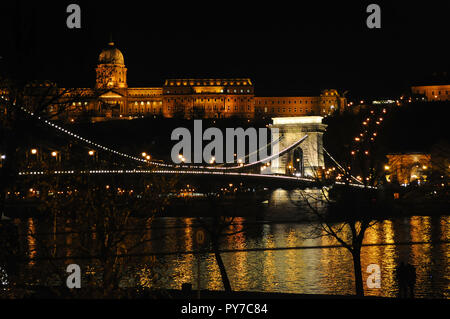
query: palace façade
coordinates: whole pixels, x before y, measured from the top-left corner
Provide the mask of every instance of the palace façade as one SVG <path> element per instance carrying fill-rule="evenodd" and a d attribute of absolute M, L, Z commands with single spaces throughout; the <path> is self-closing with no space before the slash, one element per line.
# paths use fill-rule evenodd
<path fill-rule="evenodd" d="M 111 41 L 106 48 L 101 51 L 96 69 L 96 83 L 94 88 L 85 88 L 77 89 L 81 94 L 82 98 L 74 99 L 69 111 L 65 112 L 65 119 L 72 121 L 83 115 L 88 115 L 89 119 L 94 122 L 115 119 L 128 119 L 140 117 L 153 116 L 195 118 L 222 118 L 237 117 L 241 118 L 270 117 L 286 117 L 310 115 L 318 115 L 325 116 L 337 110 L 342 110 L 347 104 L 345 97 L 339 95 L 337 91 L 333 89 L 322 90 L 321 94 L 317 96 L 295 96 L 273 97 L 256 96 L 254 86 L 250 78 L 215 79 L 166 79 L 162 87 L 127 87 L 127 70 L 122 52 Z"/>

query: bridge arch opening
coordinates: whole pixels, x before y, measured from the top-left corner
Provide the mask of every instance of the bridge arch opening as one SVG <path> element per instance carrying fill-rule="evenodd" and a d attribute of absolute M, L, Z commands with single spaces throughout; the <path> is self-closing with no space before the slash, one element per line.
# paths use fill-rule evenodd
<path fill-rule="evenodd" d="M 301 147 L 298 148 L 293 151 L 293 164 L 294 172 L 297 176 L 297 174 L 300 176 L 304 176 L 304 168 L 303 151 Z"/>

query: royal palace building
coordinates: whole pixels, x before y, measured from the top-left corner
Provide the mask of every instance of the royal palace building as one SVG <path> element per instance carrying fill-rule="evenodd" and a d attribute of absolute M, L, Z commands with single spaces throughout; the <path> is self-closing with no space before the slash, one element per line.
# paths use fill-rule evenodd
<path fill-rule="evenodd" d="M 416 96 L 420 96 L 424 97 L 427 101 L 450 101 L 450 85 L 424 85 L 420 86 L 412 86 L 411 89 L 412 94 Z"/>
<path fill-rule="evenodd" d="M 100 53 L 96 70 L 96 81 L 95 88 L 89 88 L 77 89 L 65 95 L 70 99 L 70 95 L 80 95 L 71 104 L 70 111 L 65 112 L 66 119 L 73 121 L 78 117 L 85 115 L 94 122 L 112 119 L 129 119 L 138 117 L 153 116 L 195 118 L 222 118 L 237 117 L 241 118 L 297 116 L 312 115 L 327 115 L 337 110 L 342 110 L 347 103 L 345 97 L 340 96 L 337 91 L 332 89 L 324 90 L 317 96 L 264 97 L 255 95 L 255 89 L 251 79 L 247 78 L 216 79 L 195 79 L 191 78 L 177 79 L 166 79 L 162 87 L 127 87 L 127 70 L 122 52 L 111 41 L 107 47 Z"/>

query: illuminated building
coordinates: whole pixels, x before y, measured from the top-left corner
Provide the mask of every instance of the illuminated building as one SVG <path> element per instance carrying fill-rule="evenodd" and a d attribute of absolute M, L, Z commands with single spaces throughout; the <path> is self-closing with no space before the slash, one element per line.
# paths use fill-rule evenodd
<path fill-rule="evenodd" d="M 427 101 L 450 101 L 450 85 L 425 85 L 423 86 L 413 86 L 411 87 L 411 91 L 413 95 L 425 97 Z"/>
<path fill-rule="evenodd" d="M 402 185 L 407 185 L 413 181 L 418 180 L 426 181 L 427 177 L 430 173 L 431 169 L 431 158 L 430 154 L 418 153 L 400 153 L 398 154 L 387 154 L 388 164 L 384 168 L 386 172 L 386 179 L 390 182 L 396 180 Z"/>
<path fill-rule="evenodd" d="M 223 118 L 236 117 L 241 118 L 270 117 L 287 117 L 311 115 L 326 116 L 337 110 L 342 110 L 347 105 L 345 97 L 340 96 L 336 90 L 331 89 L 325 90 L 318 96 L 266 97 L 255 96 L 255 88 L 250 78 L 217 79 L 194 79 L 190 78 L 180 79 L 166 79 L 162 87 L 127 87 L 127 70 L 123 54 L 111 41 L 106 48 L 101 51 L 96 69 L 96 83 L 94 88 L 86 88 L 76 89 L 72 92 L 64 95 L 69 101 L 75 100 L 68 111 L 63 114 L 66 120 L 72 122 L 77 118 L 83 116 L 88 117 L 92 122 L 114 119 L 130 119 L 138 117 L 151 116 L 194 118 Z M 52 106 L 49 112 L 57 112 L 57 106 Z"/>

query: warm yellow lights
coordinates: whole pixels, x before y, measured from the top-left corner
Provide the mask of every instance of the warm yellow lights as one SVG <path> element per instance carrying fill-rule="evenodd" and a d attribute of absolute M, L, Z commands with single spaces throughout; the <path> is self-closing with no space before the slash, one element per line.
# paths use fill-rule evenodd
<path fill-rule="evenodd" d="M 143 152 L 141 153 L 142 157 L 146 157 L 147 156 L 146 152 Z"/>
<path fill-rule="evenodd" d="M 385 170 L 389 170 L 390 168 L 390 166 L 386 165 L 384 167 Z"/>
<path fill-rule="evenodd" d="M 91 150 L 87 153 L 91 156 L 93 156 L 95 152 L 96 151 Z"/>
<path fill-rule="evenodd" d="M 321 124 L 322 122 L 323 117 L 319 116 L 306 116 L 302 117 L 278 117 L 272 118 L 273 122 L 273 125 L 292 124 Z"/>
<path fill-rule="evenodd" d="M 54 150 L 51 154 L 52 157 L 56 157 L 57 156 L 57 152 L 55 151 Z"/>
<path fill-rule="evenodd" d="M 37 149 L 31 149 L 31 154 L 37 154 Z"/>

